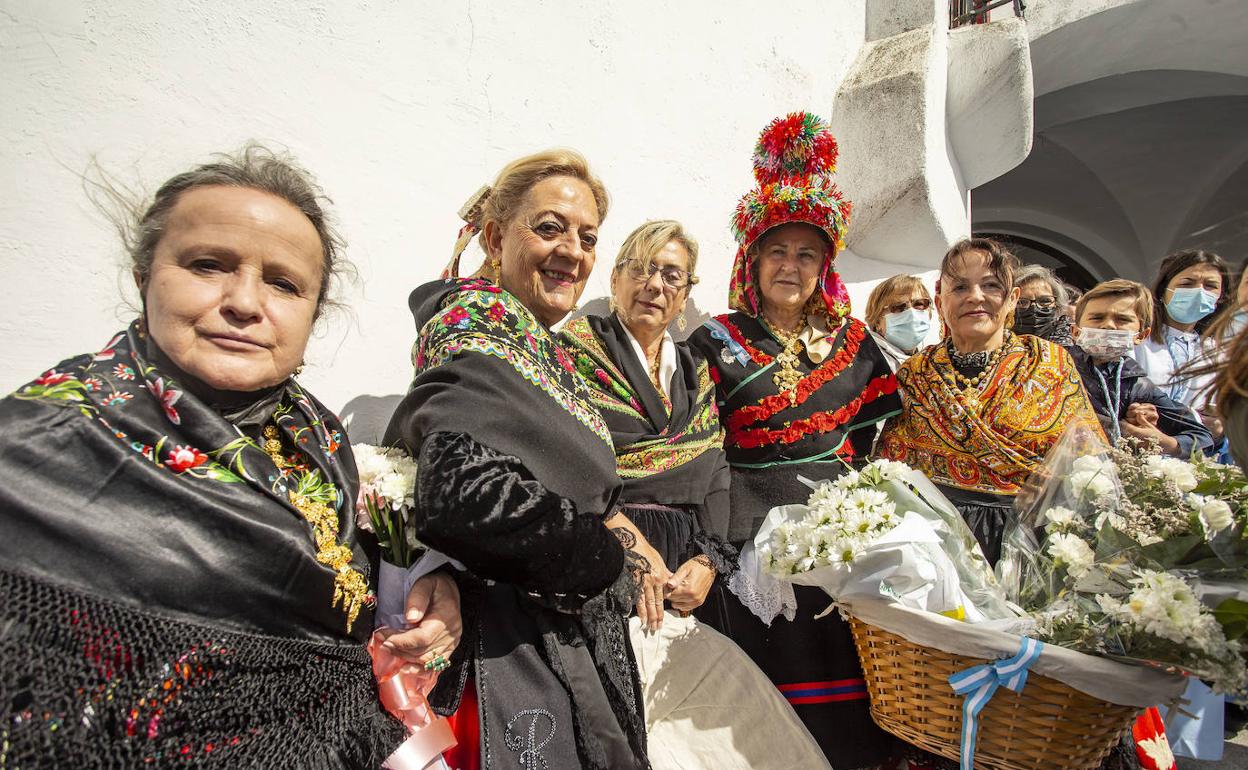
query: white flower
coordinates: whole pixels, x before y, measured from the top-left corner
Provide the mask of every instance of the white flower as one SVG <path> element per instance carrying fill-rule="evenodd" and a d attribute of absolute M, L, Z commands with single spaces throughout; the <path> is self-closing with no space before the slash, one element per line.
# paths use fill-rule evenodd
<path fill-rule="evenodd" d="M 832 482 L 836 487 L 843 490 L 848 490 L 860 484 L 861 476 L 857 470 L 850 470 L 837 478 Z"/>
<path fill-rule="evenodd" d="M 1112 465 L 1111 461 L 1103 460 L 1095 455 L 1085 455 L 1076 458 L 1072 465 L 1072 472 L 1091 472 L 1096 473 L 1104 470 L 1108 470 Z"/>
<path fill-rule="evenodd" d="M 1114 529 L 1120 532 L 1126 532 L 1128 528 L 1128 522 L 1120 515 L 1112 511 L 1104 511 L 1098 515 L 1095 521 L 1096 530 L 1100 530 L 1107 523 Z"/>
<path fill-rule="evenodd" d="M 1090 568 L 1095 559 L 1095 554 L 1084 540 L 1075 535 L 1058 533 L 1049 537 L 1046 549 L 1050 556 L 1066 565 L 1071 576 L 1077 579 L 1086 573 Z"/>
<path fill-rule="evenodd" d="M 1111 494 L 1115 491 L 1114 481 L 1105 469 L 1092 470 L 1086 469 L 1075 471 L 1069 476 L 1068 481 L 1073 492 L 1078 497 L 1100 498 Z"/>
<path fill-rule="evenodd" d="M 1077 520 L 1077 514 L 1071 509 L 1061 506 L 1055 506 L 1045 511 L 1044 518 L 1046 529 L 1050 530 L 1067 528 L 1075 524 Z"/>
<path fill-rule="evenodd" d="M 912 469 L 905 463 L 885 459 L 881 459 L 872 462 L 868 466 L 874 468 L 878 471 L 879 475 L 882 480 L 895 480 L 901 478 Z"/>
<path fill-rule="evenodd" d="M 1223 500 L 1211 497 L 1203 499 L 1203 503 L 1198 510 L 1198 514 L 1207 536 L 1209 536 L 1230 526 L 1234 523 L 1233 513 L 1229 505 Z"/>
<path fill-rule="evenodd" d="M 1177 458 L 1158 456 L 1150 456 L 1144 461 L 1145 469 L 1147 474 L 1153 477 L 1165 479 L 1172 482 L 1183 492 L 1189 492 L 1196 487 L 1198 483 L 1193 466 L 1189 463 Z"/>

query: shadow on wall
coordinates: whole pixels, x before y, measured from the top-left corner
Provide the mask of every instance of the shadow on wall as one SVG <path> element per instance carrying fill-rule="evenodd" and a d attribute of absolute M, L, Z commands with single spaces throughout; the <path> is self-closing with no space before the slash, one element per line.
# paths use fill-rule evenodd
<path fill-rule="evenodd" d="M 685 340 L 700 326 L 711 318 L 711 314 L 703 311 L 698 307 L 696 301 L 691 298 L 687 302 L 685 310 L 686 326 L 683 331 L 678 328 L 676 320 L 669 324 L 668 330 L 674 339 L 678 342 Z M 608 297 L 598 297 L 583 304 L 570 314 L 567 320 L 571 321 L 589 315 L 606 316 L 611 312 Z"/>
<path fill-rule="evenodd" d="M 402 399 L 403 394 L 383 395 L 366 395 L 354 397 L 344 405 L 340 412 L 340 418 L 346 428 L 349 439 L 354 444 L 380 445 L 391 417 Z M 669 330 L 675 340 L 682 341 L 712 316 L 699 308 L 694 300 L 689 299 L 685 312 L 687 324 L 682 332 L 674 322 L 669 326 Z M 568 321 L 588 315 L 604 316 L 610 313 L 608 297 L 599 297 L 585 303 L 568 317 Z"/>

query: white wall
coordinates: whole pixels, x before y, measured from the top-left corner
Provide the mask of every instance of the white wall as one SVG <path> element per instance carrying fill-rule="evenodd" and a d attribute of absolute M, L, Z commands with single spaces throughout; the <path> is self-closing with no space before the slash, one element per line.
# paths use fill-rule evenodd
<path fill-rule="evenodd" d="M 358 395 L 402 393 L 410 376 L 408 354 L 414 332 L 405 299 L 412 286 L 436 276 L 450 254 L 461 202 L 513 156 L 563 144 L 584 151 L 606 182 L 615 201 L 602 233 L 600 260 L 609 260 L 627 231 L 649 217 L 682 219 L 702 243 L 702 281 L 693 298 L 704 309 L 723 311 L 733 245 L 728 228 L 729 212 L 751 183 L 749 157 L 758 131 L 774 116 L 800 108 L 826 113 L 864 38 L 864 0 L 841 0 L 759 11 L 753 3 L 716 0 L 663 3 L 325 1 L 135 0 L 76 2 L 0 0 L 0 265 L 4 279 L 5 312 L 0 317 L 0 391 L 7 392 L 64 357 L 97 348 L 132 316 L 117 288 L 126 281 L 118 239 L 86 199 L 80 178 L 90 159 L 150 189 L 181 170 L 252 138 L 287 147 L 317 175 L 332 198 L 362 280 L 347 296 L 355 317 L 331 317 L 310 349 L 304 382 L 336 410 Z M 607 270 L 597 270 L 584 299 L 605 294 Z"/>

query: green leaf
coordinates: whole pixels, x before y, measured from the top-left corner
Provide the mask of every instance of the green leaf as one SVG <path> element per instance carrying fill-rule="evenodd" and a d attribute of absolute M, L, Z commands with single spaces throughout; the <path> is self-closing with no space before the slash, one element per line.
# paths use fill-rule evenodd
<path fill-rule="evenodd" d="M 1222 626 L 1228 640 L 1238 639 L 1248 634 L 1248 603 L 1232 597 L 1224 600 L 1214 609 L 1213 613 L 1215 617 Z"/>

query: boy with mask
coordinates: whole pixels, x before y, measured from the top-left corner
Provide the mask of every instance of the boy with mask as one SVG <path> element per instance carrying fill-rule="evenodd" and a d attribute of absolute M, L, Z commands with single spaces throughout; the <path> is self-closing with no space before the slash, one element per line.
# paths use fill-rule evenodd
<path fill-rule="evenodd" d="M 1152 323 L 1152 297 L 1147 287 L 1133 281 L 1118 279 L 1099 284 L 1082 296 L 1075 307 L 1075 345 L 1070 349 L 1096 412 L 1110 438 L 1116 443 L 1122 437 L 1150 438 L 1156 440 L 1166 455 L 1189 458 L 1194 448 L 1202 452 L 1213 446 L 1212 435 L 1190 408 L 1172 399 L 1146 377 L 1144 371 L 1130 355 L 1135 346 L 1148 337 Z"/>

